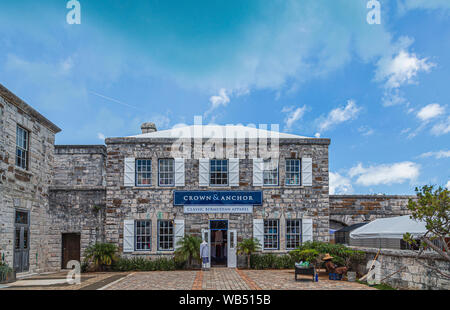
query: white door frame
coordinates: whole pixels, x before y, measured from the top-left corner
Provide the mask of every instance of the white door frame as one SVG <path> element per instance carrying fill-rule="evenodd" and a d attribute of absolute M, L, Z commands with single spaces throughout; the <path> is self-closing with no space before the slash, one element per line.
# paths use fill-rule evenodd
<path fill-rule="evenodd" d="M 207 229 L 202 229 L 202 241 L 206 241 L 208 244 L 208 248 L 209 260 L 207 264 L 206 263 L 206 268 L 210 268 L 211 266 L 211 241 L 210 232 L 209 228 Z"/>
<path fill-rule="evenodd" d="M 228 236 L 227 237 L 227 266 L 230 268 L 236 268 L 237 266 L 237 257 L 236 253 L 237 249 L 237 230 L 235 229 L 229 229 L 227 232 Z"/>

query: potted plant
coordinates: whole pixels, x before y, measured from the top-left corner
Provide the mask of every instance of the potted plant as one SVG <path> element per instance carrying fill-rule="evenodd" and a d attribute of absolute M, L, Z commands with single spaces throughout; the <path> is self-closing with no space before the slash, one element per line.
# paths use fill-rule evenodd
<path fill-rule="evenodd" d="M 179 264 L 181 260 L 188 261 L 188 267 L 192 269 L 192 264 L 194 259 L 198 261 L 200 260 L 200 245 L 202 241 L 199 237 L 188 235 L 178 241 L 177 246 L 180 246 L 175 252 L 175 259 Z"/>
<path fill-rule="evenodd" d="M 14 282 L 16 279 L 16 274 L 14 270 L 7 264 L 3 262 L 0 262 L 0 283 L 7 283 Z"/>
<path fill-rule="evenodd" d="M 250 238 L 249 239 L 245 239 L 241 241 L 238 245 L 237 249 L 237 253 L 240 255 L 246 255 L 247 257 L 247 268 L 250 269 L 250 262 L 251 254 L 259 250 L 260 249 L 260 245 L 257 239 L 253 238 L 254 239 Z"/>
<path fill-rule="evenodd" d="M 118 259 L 116 255 L 117 249 L 116 245 L 108 243 L 97 243 L 90 246 L 86 249 L 85 254 L 85 263 L 92 262 L 96 270 L 104 271 L 110 267 L 113 262 Z"/>

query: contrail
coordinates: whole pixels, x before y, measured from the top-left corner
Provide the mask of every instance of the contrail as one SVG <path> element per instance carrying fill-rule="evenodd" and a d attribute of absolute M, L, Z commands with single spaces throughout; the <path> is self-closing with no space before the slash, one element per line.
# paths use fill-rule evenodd
<path fill-rule="evenodd" d="M 92 94 L 105 99 L 122 105 L 130 107 L 135 109 L 140 110 L 140 109 L 136 107 L 120 101 L 110 97 L 108 97 L 104 95 L 97 93 L 93 91 L 90 91 Z"/>

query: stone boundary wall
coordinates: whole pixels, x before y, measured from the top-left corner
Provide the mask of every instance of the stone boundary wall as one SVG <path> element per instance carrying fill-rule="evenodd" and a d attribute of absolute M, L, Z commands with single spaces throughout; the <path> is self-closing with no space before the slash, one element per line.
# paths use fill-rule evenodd
<path fill-rule="evenodd" d="M 403 270 L 382 281 L 384 283 L 396 288 L 403 289 L 441 290 L 450 290 L 450 280 L 441 275 L 437 272 L 430 268 L 423 266 L 425 264 L 436 267 L 440 270 L 448 273 L 450 270 L 450 262 L 445 260 L 435 253 L 424 253 L 420 259 L 416 258 L 418 252 L 407 250 L 382 249 L 376 261 L 381 263 L 380 269 L 381 275 L 380 280 L 403 268 Z M 375 248 L 351 247 L 353 249 L 366 252 L 366 262 L 358 268 L 360 271 L 367 272 L 367 264 L 373 260 L 379 249 Z"/>
<path fill-rule="evenodd" d="M 407 209 L 408 201 L 417 197 L 413 195 L 329 195 L 329 208 L 330 220 L 341 223 L 347 226 L 359 223 L 370 221 L 381 218 L 400 216 L 410 214 L 410 211 Z"/>

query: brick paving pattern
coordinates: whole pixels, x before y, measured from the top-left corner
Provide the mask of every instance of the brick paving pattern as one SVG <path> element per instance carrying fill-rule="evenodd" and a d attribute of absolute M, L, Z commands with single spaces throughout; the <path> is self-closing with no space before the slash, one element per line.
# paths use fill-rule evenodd
<path fill-rule="evenodd" d="M 152 272 L 136 272 L 125 279 L 106 288 L 106 290 L 192 290 L 197 273 L 197 271 L 154 271 Z"/>
<path fill-rule="evenodd" d="M 251 290 L 261 290 L 261 289 L 253 280 L 248 277 L 246 273 L 245 273 L 241 270 L 238 269 L 236 270 L 239 275 L 242 279 L 244 281 L 245 281 L 248 286 Z"/>
<path fill-rule="evenodd" d="M 203 275 L 203 271 L 198 271 L 195 278 L 192 288 L 192 290 L 202 290 Z"/>
<path fill-rule="evenodd" d="M 203 272 L 203 279 L 202 290 L 247 290 L 251 289 L 248 284 L 244 281 L 236 270 L 231 268 L 212 268 L 208 271 Z"/>

